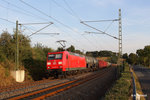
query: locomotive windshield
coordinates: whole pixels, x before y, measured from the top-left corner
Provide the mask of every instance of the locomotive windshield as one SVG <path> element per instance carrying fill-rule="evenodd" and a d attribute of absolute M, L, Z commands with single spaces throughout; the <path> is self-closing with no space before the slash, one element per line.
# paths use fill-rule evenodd
<path fill-rule="evenodd" d="M 48 60 L 61 59 L 62 59 L 62 54 L 52 54 L 48 55 Z"/>

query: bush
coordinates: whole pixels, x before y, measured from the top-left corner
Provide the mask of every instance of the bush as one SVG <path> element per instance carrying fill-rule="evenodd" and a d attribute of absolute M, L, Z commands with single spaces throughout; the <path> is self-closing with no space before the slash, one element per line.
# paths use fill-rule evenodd
<path fill-rule="evenodd" d="M 131 73 L 129 71 L 129 66 L 127 65 L 126 64 L 125 71 L 121 73 L 121 75 L 120 79 L 118 79 L 111 89 L 107 92 L 105 96 L 105 100 L 128 100 L 130 96 L 131 82 Z"/>

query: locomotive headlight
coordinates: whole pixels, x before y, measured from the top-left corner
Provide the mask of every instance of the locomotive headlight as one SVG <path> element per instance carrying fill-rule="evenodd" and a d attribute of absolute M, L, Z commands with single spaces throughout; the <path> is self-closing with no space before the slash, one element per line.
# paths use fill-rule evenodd
<path fill-rule="evenodd" d="M 51 62 L 48 62 L 47 65 L 51 65 Z"/>
<path fill-rule="evenodd" d="M 58 62 L 58 64 L 62 64 L 62 62 Z"/>

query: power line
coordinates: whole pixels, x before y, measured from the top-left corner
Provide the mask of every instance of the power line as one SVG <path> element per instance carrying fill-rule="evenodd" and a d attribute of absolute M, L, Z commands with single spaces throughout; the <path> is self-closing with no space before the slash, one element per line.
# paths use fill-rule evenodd
<path fill-rule="evenodd" d="M 9 20 L 8 19 L 0 18 L 0 19 L 8 22 L 13 24 L 17 24 L 16 23 Z"/>
<path fill-rule="evenodd" d="M 43 24 L 47 24 L 51 23 L 54 24 L 51 22 L 44 22 L 42 23 L 23 23 L 20 25 L 34 25 Z"/>
<path fill-rule="evenodd" d="M 101 20 L 89 21 L 82 21 L 85 22 L 100 22 L 113 21 L 118 21 L 118 19 L 114 19 L 112 20 Z"/>
<path fill-rule="evenodd" d="M 21 2 L 30 7 L 34 9 L 44 15 L 52 19 L 58 23 L 62 25 L 75 32 L 76 32 L 76 31 L 67 25 L 61 22 L 53 17 L 48 15 L 42 11 L 30 5 L 22 0 L 20 0 Z"/>
<path fill-rule="evenodd" d="M 68 11 L 68 10 L 59 4 L 54 0 L 53 1 L 54 3 L 64 9 L 70 14 L 75 17 L 80 21 L 80 18 L 77 16 L 75 16 L 71 13 L 73 13 L 74 13 L 74 12 L 65 0 L 64 1 L 65 3 L 72 12 Z M 87 40 L 92 44 L 87 38 L 83 36 L 86 40 Z M 94 45 L 95 45 L 95 44 L 94 43 Z"/>
<path fill-rule="evenodd" d="M 35 34 L 36 34 L 42 30 L 46 28 L 52 24 L 54 23 L 52 22 L 47 22 L 43 23 L 30 23 L 18 24 L 19 25 L 23 26 L 24 27 L 29 31 L 32 33 L 32 34 L 27 37 L 29 37 Z M 30 30 L 36 31 L 32 29 L 28 30 L 30 29 L 25 26 L 26 25 L 35 25 L 38 24 L 36 25 L 41 24 L 49 24 L 44 27 L 40 29 L 35 32 L 33 32 Z M 44 32 L 44 34 L 45 34 L 45 33 Z"/>
<path fill-rule="evenodd" d="M 76 16 L 75 17 L 81 21 L 81 19 L 79 17 L 70 6 L 66 1 L 67 0 L 63 0 L 72 13 Z"/>
<path fill-rule="evenodd" d="M 87 24 L 82 21 L 81 22 L 81 23 L 87 26 L 100 32 L 101 33 L 103 33 L 107 35 L 116 39 L 118 39 L 118 38 L 107 33 L 96 28 Z"/>
<path fill-rule="evenodd" d="M 77 48 L 81 50 L 84 50 L 85 52 L 85 49 L 81 48 L 77 45 L 76 45 L 72 42 L 71 41 L 67 41 L 67 44 L 74 45 L 76 49 Z M 58 38 L 54 37 L 52 37 L 56 39 Z"/>
<path fill-rule="evenodd" d="M 49 24 L 42 28 L 38 30 L 30 35 L 29 36 L 29 37 L 33 35 L 46 28 L 52 24 L 54 23 L 49 23 Z"/>
<path fill-rule="evenodd" d="M 61 22 L 53 17 L 48 15 L 42 11 L 34 7 L 22 0 L 20 0 L 21 2 L 30 7 L 33 9 L 34 9 L 44 15 L 52 19 L 58 23 L 73 31 L 76 33 L 78 33 L 78 32 L 67 25 Z M 84 37 L 85 39 L 89 41 L 88 39 Z M 81 36 L 83 37 L 82 34 Z M 93 45 L 91 42 L 90 43 Z"/>
<path fill-rule="evenodd" d="M 74 38 L 70 40 L 75 40 L 76 42 L 80 42 L 78 41 L 77 40 L 75 37 L 73 37 L 69 34 L 67 33 L 69 32 L 66 32 L 66 31 L 61 29 L 61 31 L 62 31 L 66 33 L 70 36 L 70 37 Z M 78 44 L 82 46 L 84 46 L 86 45 L 81 42 Z M 92 45 L 90 45 L 90 47 L 93 48 L 91 46 L 94 45 L 95 44 L 93 44 L 88 40 L 86 40 L 92 44 Z M 73 44 L 75 44 L 75 42 L 73 41 L 69 41 Z M 56 28 L 58 27 L 55 23 L 54 26 L 56 26 Z M 81 49 L 80 47 L 76 45 L 77 47 Z M 66 37 L 68 36 L 66 35 L 65 35 Z M 61 28 L 58 28 L 58 30 L 59 29 Z M 86 38 L 85 36 L 84 38 Z M 67 40 L 67 42 L 68 42 L 68 41 Z M 86 44 L 87 44 L 87 43 L 86 42 Z M 81 44 L 82 44 L 83 45 L 81 45 Z M 88 46 L 88 47 L 89 47 L 89 46 Z"/>
<path fill-rule="evenodd" d="M 61 5 L 54 0 L 51 1 L 54 2 L 56 5 L 64 9 L 65 11 L 74 17 L 77 18 L 80 21 L 80 18 L 73 14 L 73 10 L 71 9 L 70 8 L 66 1 L 64 1 L 67 6 L 70 9 L 70 11 Z M 70 11 L 72 11 L 70 12 Z"/>
<path fill-rule="evenodd" d="M 72 28 L 64 24 L 58 20 L 53 17 L 48 15 L 42 11 L 30 5 L 22 0 L 20 0 L 21 2 L 30 7 L 44 15 L 52 19 L 58 23 L 66 27 L 71 30 L 74 30 Z"/>
<path fill-rule="evenodd" d="M 59 4 L 54 0 L 51 1 L 53 2 L 58 6 L 62 8 L 68 13 L 73 16 L 74 16 L 71 12 L 61 5 Z"/>
<path fill-rule="evenodd" d="M 61 32 L 62 31 L 65 33 L 67 33 L 70 37 L 74 38 L 71 40 L 76 40 L 74 41 L 78 42 L 76 38 L 74 37 L 71 36 L 73 35 L 71 35 L 67 32 L 64 30 L 63 30 L 61 28 L 57 28 L 60 30 L 61 29 Z M 56 28 L 59 27 L 55 24 L 54 25 Z M 81 41 L 80 44 L 81 44 L 85 46 Z M 74 44 L 76 43 L 72 41 L 72 44 Z M 66 37 L 68 36 L 65 34 Z M 78 46 L 78 48 L 79 48 L 79 47 Z"/>
<path fill-rule="evenodd" d="M 17 5 L 11 3 L 5 0 L 1 0 L 4 2 L 10 4 L 8 5 L 13 5 L 11 6 L 18 8 L 16 9 L 20 9 L 18 10 L 14 9 L 2 6 L 1 7 L 12 10 L 13 11 L 15 11 L 23 14 L 29 16 L 29 15 L 35 18 L 36 17 L 43 20 L 48 20 L 46 19 L 41 17 L 33 13 L 22 8 L 17 6 Z M 23 11 L 24 12 L 19 11 L 21 8 Z M 26 13 L 25 14 L 25 12 L 26 12 Z"/>
<path fill-rule="evenodd" d="M 113 23 L 115 21 L 112 21 L 104 31 L 105 32 L 108 30 Z"/>

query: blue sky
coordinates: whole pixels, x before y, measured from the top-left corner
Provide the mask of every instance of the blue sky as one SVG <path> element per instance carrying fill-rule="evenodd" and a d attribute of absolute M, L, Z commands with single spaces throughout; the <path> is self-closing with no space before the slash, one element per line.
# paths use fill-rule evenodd
<path fill-rule="evenodd" d="M 40 32 L 41 33 L 60 33 L 60 35 L 34 35 L 30 37 L 33 45 L 37 43 L 41 43 L 46 46 L 56 49 L 60 46 L 56 41 L 61 40 L 66 40 L 67 42 L 66 44 L 68 48 L 70 45 L 74 45 L 76 49 L 88 51 L 92 51 L 109 50 L 116 52 L 118 52 L 118 41 L 106 35 L 98 34 L 87 34 L 83 32 L 86 31 L 96 32 L 96 31 L 80 23 L 80 20 L 84 21 L 85 20 L 91 20 L 118 19 L 118 9 L 121 8 L 122 12 L 122 23 L 123 45 L 123 53 L 127 52 L 128 53 L 134 52 L 135 53 L 137 49 L 143 48 L 147 45 L 150 45 L 150 38 L 149 40 L 150 34 L 150 1 L 148 0 L 0 0 L 0 18 L 5 18 L 3 19 L 9 20 L 15 23 L 16 19 L 21 23 L 30 23 L 51 22 L 55 23 Z M 87 23 L 90 25 L 104 31 L 110 24 L 112 25 L 105 31 L 114 36 L 118 37 L 118 22 L 114 22 L 111 24 L 111 22 L 102 22 L 100 23 Z M 13 32 L 13 28 L 15 28 L 15 24 L 0 19 L 0 33 L 7 29 L 11 33 Z M 26 29 L 25 27 L 20 28 L 23 30 L 23 34 L 28 35 L 33 34 L 30 32 L 34 32 L 46 25 L 26 25 Z M 30 7 L 26 5 L 22 1 L 23 1 L 35 8 L 43 12 L 41 13 Z M 59 20 L 62 24 L 58 23 Z M 51 19 L 55 18 L 56 20 Z"/>

